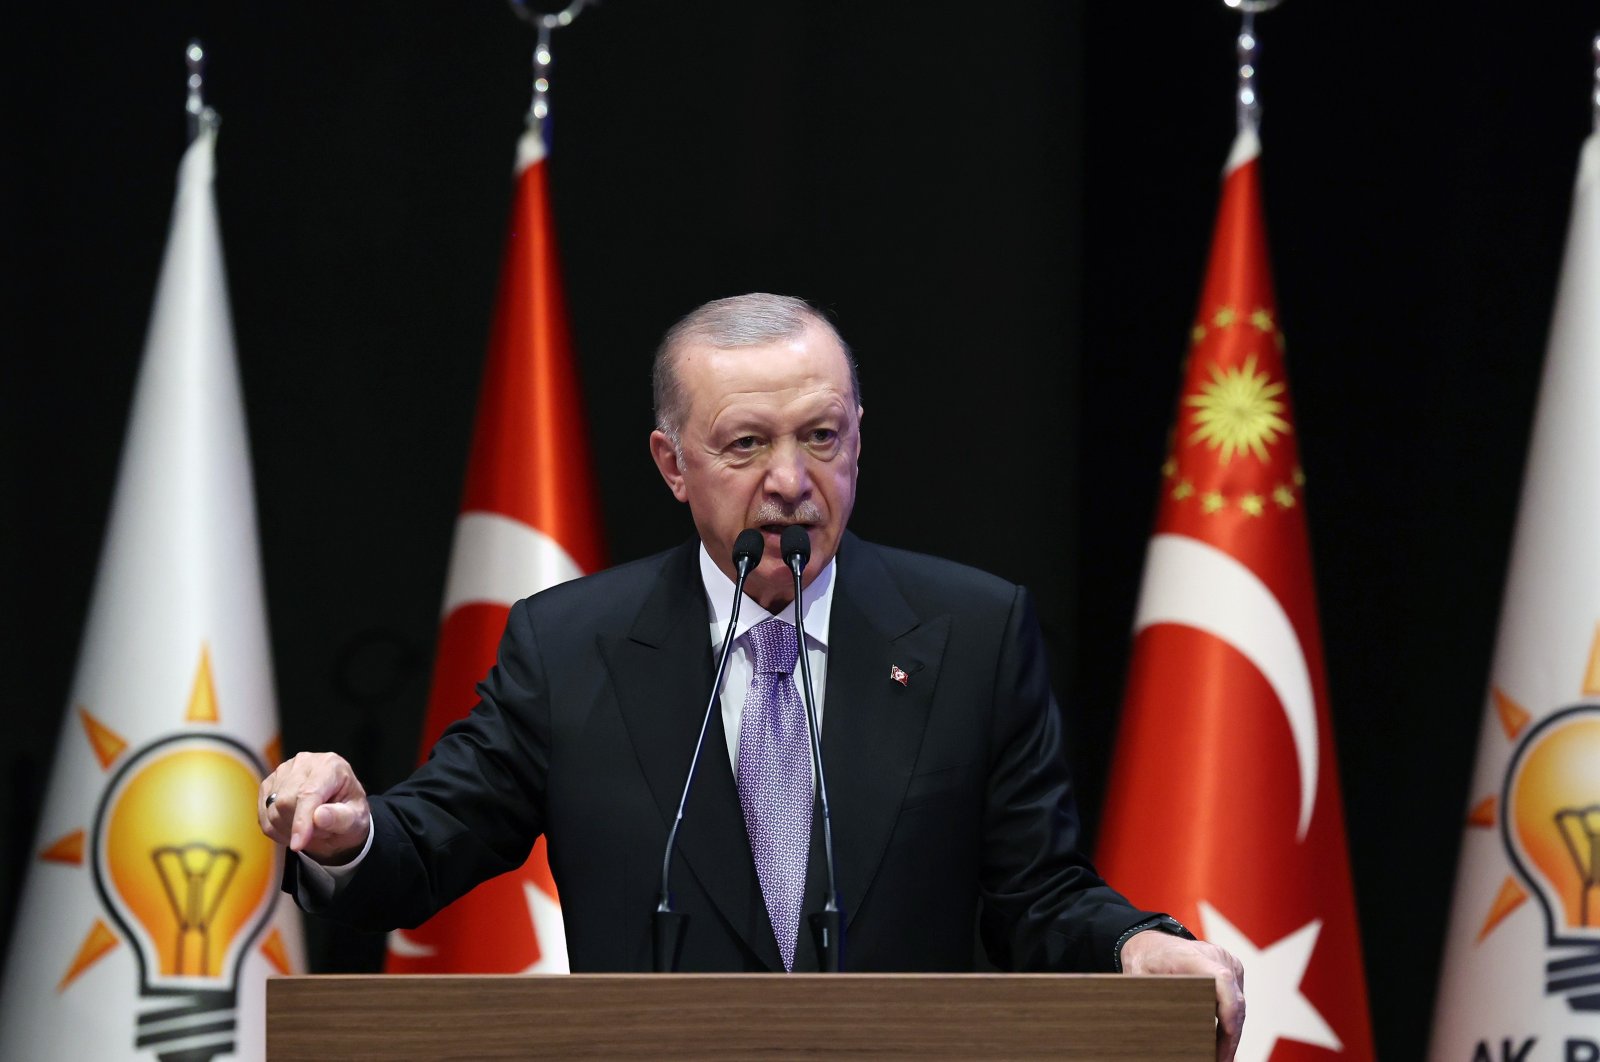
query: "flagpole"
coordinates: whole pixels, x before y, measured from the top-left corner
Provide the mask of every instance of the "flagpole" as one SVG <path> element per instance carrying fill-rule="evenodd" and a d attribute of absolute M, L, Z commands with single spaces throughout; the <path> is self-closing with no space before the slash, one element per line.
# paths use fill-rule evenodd
<path fill-rule="evenodd" d="M 557 13 L 537 13 L 529 10 L 526 0 L 510 0 L 512 10 L 520 19 L 536 28 L 538 36 L 533 58 L 533 92 L 526 123 L 529 129 L 536 129 L 548 140 L 550 71 L 552 63 L 551 39 L 554 29 L 568 27 L 589 4 L 592 0 L 574 0 Z"/>
<path fill-rule="evenodd" d="M 1255 130 L 1259 126 L 1260 112 L 1259 97 L 1255 87 L 1259 49 L 1259 40 L 1255 33 L 1255 15 L 1275 9 L 1282 0 L 1224 0 L 1225 6 L 1241 11 L 1241 27 L 1236 46 L 1238 64 L 1237 127 L 1239 133 Z"/>
<path fill-rule="evenodd" d="M 187 115 L 189 143 L 193 142 L 203 130 L 215 130 L 220 123 L 220 118 L 214 109 L 206 105 L 203 98 L 205 56 L 205 50 L 199 39 L 191 39 L 184 51 L 187 69 L 187 94 L 185 108 Z"/>
<path fill-rule="evenodd" d="M 1595 83 L 1592 95 L 1592 131 L 1600 134 L 1600 34 L 1594 38 L 1593 47 L 1595 62 Z"/>

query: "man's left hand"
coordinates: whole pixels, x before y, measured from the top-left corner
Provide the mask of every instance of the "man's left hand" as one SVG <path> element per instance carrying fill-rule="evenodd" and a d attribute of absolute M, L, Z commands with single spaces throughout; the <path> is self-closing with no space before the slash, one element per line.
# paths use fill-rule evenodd
<path fill-rule="evenodd" d="M 1123 944 L 1120 955 L 1124 972 L 1132 974 L 1159 975 L 1197 975 L 1212 977 L 1216 986 L 1218 1032 L 1217 1062 L 1231 1062 L 1238 1047 L 1245 1019 L 1244 970 L 1239 960 L 1225 950 L 1206 942 L 1190 940 L 1157 930 L 1146 930 L 1133 935 Z"/>

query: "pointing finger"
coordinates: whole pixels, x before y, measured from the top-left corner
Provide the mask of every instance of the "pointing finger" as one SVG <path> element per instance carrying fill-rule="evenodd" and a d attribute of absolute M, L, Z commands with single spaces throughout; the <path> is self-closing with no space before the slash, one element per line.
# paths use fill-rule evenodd
<path fill-rule="evenodd" d="M 306 787 L 293 799 L 292 820 L 289 843 L 290 850 L 296 852 L 303 850 L 310 841 L 315 831 L 315 813 L 322 804 L 316 790 Z M 285 798 L 281 793 L 278 801 L 282 802 Z"/>

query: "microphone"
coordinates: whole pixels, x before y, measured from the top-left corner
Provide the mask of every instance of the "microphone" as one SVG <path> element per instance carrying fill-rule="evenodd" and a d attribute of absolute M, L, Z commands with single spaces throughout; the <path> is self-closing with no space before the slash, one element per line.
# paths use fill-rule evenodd
<path fill-rule="evenodd" d="M 747 576 L 759 565 L 764 549 L 764 539 L 758 530 L 746 529 L 737 536 L 732 553 L 736 582 L 730 616 L 720 648 L 716 674 L 675 817 L 663 854 L 660 895 L 653 919 L 653 959 L 655 973 L 676 972 L 688 916 L 672 909 L 670 887 L 670 867 L 676 839 L 701 754 L 712 713 L 719 703 L 719 694 L 724 679 Z"/>
<path fill-rule="evenodd" d="M 828 889 L 823 910 L 810 915 L 808 919 L 817 952 L 820 972 L 838 973 L 842 969 L 844 945 L 844 914 L 839 905 L 829 806 L 821 753 L 820 738 L 809 658 L 806 651 L 802 612 L 802 573 L 810 557 L 809 535 L 803 526 L 789 524 L 782 532 L 780 542 L 782 555 L 793 576 L 795 589 L 795 621 L 813 767 L 822 822 Z"/>

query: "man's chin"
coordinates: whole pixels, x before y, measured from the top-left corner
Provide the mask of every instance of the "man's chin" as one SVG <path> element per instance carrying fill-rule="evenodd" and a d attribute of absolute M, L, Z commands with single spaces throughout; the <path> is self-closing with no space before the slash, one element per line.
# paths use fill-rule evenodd
<path fill-rule="evenodd" d="M 745 595 L 775 615 L 782 611 L 795 599 L 793 574 L 777 555 L 775 548 L 771 553 L 765 554 L 761 563 L 749 576 L 745 584 Z M 809 586 L 826 561 L 819 562 L 814 553 L 802 576 L 803 586 Z"/>
<path fill-rule="evenodd" d="M 762 564 L 748 576 L 744 588 L 745 595 L 772 614 L 780 613 L 794 598 L 793 577 L 780 563 L 773 565 L 765 557 Z"/>

